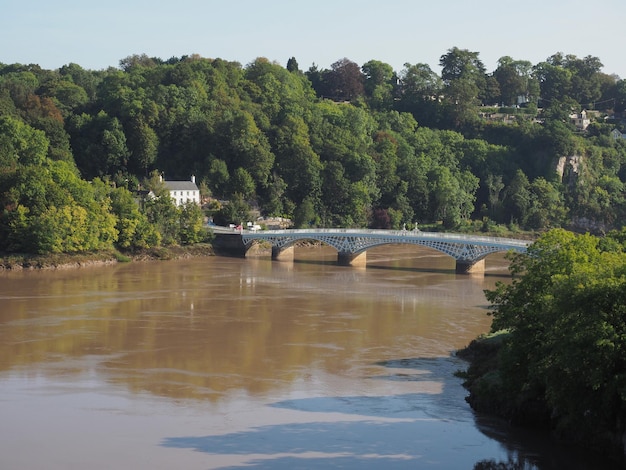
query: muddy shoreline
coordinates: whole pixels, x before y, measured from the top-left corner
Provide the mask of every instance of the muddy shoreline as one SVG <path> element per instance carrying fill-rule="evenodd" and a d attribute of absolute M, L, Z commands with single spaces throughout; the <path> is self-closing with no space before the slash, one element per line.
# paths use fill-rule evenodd
<path fill-rule="evenodd" d="M 83 267 L 111 265 L 122 262 L 139 262 L 180 259 L 193 257 L 214 256 L 213 246 L 209 244 L 195 244 L 197 245 L 162 247 L 131 252 L 113 251 L 108 251 L 68 254 L 62 253 L 40 255 L 34 254 L 0 253 L 0 271 L 16 271 L 46 269 L 70 269 Z"/>

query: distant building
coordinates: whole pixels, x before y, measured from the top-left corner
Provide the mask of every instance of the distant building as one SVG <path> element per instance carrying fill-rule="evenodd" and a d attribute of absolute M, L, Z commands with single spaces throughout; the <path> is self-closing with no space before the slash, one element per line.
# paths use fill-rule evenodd
<path fill-rule="evenodd" d="M 195 180 L 195 176 L 191 176 L 190 181 L 163 181 L 166 187 L 169 191 L 171 197 L 177 207 L 189 202 L 193 202 L 200 206 L 200 192 Z"/>
<path fill-rule="evenodd" d="M 622 139 L 626 139 L 626 134 L 621 133 L 618 129 L 613 129 L 611 132 L 611 137 L 616 140 Z"/>
<path fill-rule="evenodd" d="M 587 116 L 587 112 L 584 110 L 579 113 L 570 115 L 571 122 L 574 124 L 577 129 L 581 131 L 585 131 L 589 125 L 591 121 Z"/>

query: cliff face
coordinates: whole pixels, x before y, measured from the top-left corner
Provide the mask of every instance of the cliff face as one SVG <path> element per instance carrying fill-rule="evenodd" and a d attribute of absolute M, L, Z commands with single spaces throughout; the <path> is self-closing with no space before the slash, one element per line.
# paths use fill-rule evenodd
<path fill-rule="evenodd" d="M 562 183 L 570 189 L 583 182 L 582 177 L 583 166 L 585 161 L 582 155 L 561 156 L 557 162 L 555 170 L 559 176 Z M 572 215 L 568 229 L 577 232 L 588 232 L 594 234 L 603 234 L 610 229 L 605 222 L 578 215 Z"/>
<path fill-rule="evenodd" d="M 579 155 L 573 155 L 571 156 L 564 156 L 559 158 L 556 167 L 556 171 L 564 184 L 570 186 L 576 183 L 580 174 L 580 168 L 583 161 L 583 157 Z"/>

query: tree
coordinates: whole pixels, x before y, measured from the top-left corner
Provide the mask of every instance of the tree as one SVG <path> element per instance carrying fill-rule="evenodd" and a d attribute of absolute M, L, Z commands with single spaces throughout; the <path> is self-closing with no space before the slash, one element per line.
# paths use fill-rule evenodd
<path fill-rule="evenodd" d="M 396 85 L 396 77 L 392 67 L 388 64 L 374 60 L 370 60 L 361 67 L 364 78 L 364 92 L 372 109 L 383 110 L 388 110 L 392 108 L 393 102 L 394 89 Z"/>
<path fill-rule="evenodd" d="M 198 243 L 203 241 L 207 238 L 207 233 L 203 226 L 203 214 L 200 206 L 193 202 L 188 202 L 178 208 L 179 216 L 178 241 L 183 245 L 188 245 Z"/>
<path fill-rule="evenodd" d="M 17 164 L 24 165 L 40 165 L 45 161 L 48 148 L 49 142 L 42 131 L 37 130 L 17 119 L 6 116 L 0 116 L 0 167 L 4 170 L 11 168 L 15 168 Z"/>
<path fill-rule="evenodd" d="M 254 181 L 251 175 L 243 168 L 236 168 L 231 179 L 231 189 L 233 193 L 241 194 L 244 199 L 250 199 L 254 195 L 255 191 L 255 186 Z"/>
<path fill-rule="evenodd" d="M 4 246 L 4 250 L 31 253 L 45 253 L 76 252 L 110 248 L 117 239 L 118 233 L 115 227 L 115 219 L 110 211 L 110 199 L 104 194 L 95 190 L 94 186 L 79 178 L 75 168 L 67 162 L 47 160 L 40 165 L 22 165 L 4 189 L 3 197 L 6 209 L 0 218 L 0 243 Z"/>
<path fill-rule="evenodd" d="M 507 55 L 499 59 L 497 68 L 492 75 L 497 80 L 501 95 L 501 102 L 505 105 L 513 105 L 518 104 L 518 97 L 523 97 L 530 100 L 538 98 L 538 84 L 532 77 L 532 64 L 528 61 L 516 61 Z"/>
<path fill-rule="evenodd" d="M 121 187 L 113 188 L 102 183 L 105 187 L 107 193 L 111 200 L 111 210 L 116 218 L 116 223 L 115 227 L 118 232 L 118 236 L 116 244 L 119 248 L 126 249 L 141 249 L 158 246 L 160 243 L 161 239 L 154 226 L 149 223 L 145 214 L 140 211 L 140 208 L 132 194 L 128 189 Z M 95 183 L 100 180 L 94 180 Z"/>
<path fill-rule="evenodd" d="M 529 210 L 527 222 L 531 228 L 540 229 L 559 227 L 565 222 L 567 213 L 562 194 L 558 190 L 552 183 L 540 177 L 534 180 L 530 185 L 531 201 L 531 209 Z"/>
<path fill-rule="evenodd" d="M 484 85 L 485 75 L 485 66 L 479 58 L 479 53 L 470 51 L 466 49 L 460 49 L 457 47 L 453 47 L 445 54 L 440 57 L 440 64 L 442 68 L 441 77 L 445 84 L 447 85 L 456 80 L 465 79 L 474 83 L 479 89 Z"/>
<path fill-rule="evenodd" d="M 364 92 L 363 77 L 361 70 L 357 64 L 345 58 L 331 64 L 331 70 L 324 73 L 323 78 L 326 93 L 328 97 L 336 101 L 350 101 L 358 97 L 362 96 Z"/>
<path fill-rule="evenodd" d="M 156 190 L 156 197 L 152 198 L 148 198 L 145 202 L 144 211 L 149 222 L 155 227 L 158 234 L 156 238 L 161 240 L 161 244 L 168 245 L 176 244 L 179 240 L 179 226 L 180 224 L 178 211 L 168 192 Z"/>
<path fill-rule="evenodd" d="M 133 121 L 130 129 L 128 142 L 129 156 L 129 169 L 135 172 L 146 174 L 151 165 L 156 161 L 159 144 L 159 140 L 155 131 L 144 122 L 142 118 L 138 118 Z"/>
<path fill-rule="evenodd" d="M 541 95 L 541 106 L 544 107 L 556 100 L 562 100 L 570 96 L 572 72 L 568 70 L 552 64 L 548 62 L 541 62 L 534 67 L 534 75 L 539 83 Z"/>
<path fill-rule="evenodd" d="M 111 175 L 120 170 L 126 170 L 129 156 L 129 152 L 123 127 L 118 119 L 110 116 L 105 111 L 100 111 L 97 115 L 93 116 L 87 114 L 75 115 L 69 120 L 68 126 L 76 163 L 84 177 L 90 179 L 97 176 Z"/>
<path fill-rule="evenodd" d="M 294 216 L 293 223 L 295 228 L 308 228 L 314 226 L 316 226 L 319 220 L 317 213 L 315 209 L 314 201 L 310 198 L 305 198 L 296 208 L 294 212 Z"/>
<path fill-rule="evenodd" d="M 574 55 L 566 55 L 563 66 L 572 73 L 571 78 L 571 97 L 584 107 L 589 108 L 593 107 L 593 103 L 601 98 L 601 76 L 600 72 L 603 66 L 597 57 L 590 56 L 580 59 Z"/>
<path fill-rule="evenodd" d="M 251 175 L 257 185 L 266 185 L 275 157 L 272 152 L 266 135 L 257 126 L 253 116 L 249 112 L 239 111 L 232 118 L 222 123 L 220 127 L 221 137 L 224 141 L 224 155 L 230 156 L 226 161 L 230 171 L 234 171 L 237 168 L 243 168 Z"/>
<path fill-rule="evenodd" d="M 434 126 L 438 123 L 439 105 L 439 99 L 443 86 L 443 80 L 426 64 L 415 64 L 405 63 L 404 68 L 400 75 L 400 83 L 398 91 L 398 95 L 399 101 L 395 104 L 398 110 L 412 113 L 416 120 L 421 124 L 425 126 Z"/>
<path fill-rule="evenodd" d="M 431 210 L 437 220 L 441 220 L 446 228 L 452 228 L 458 226 L 462 219 L 468 218 L 470 214 L 473 210 L 474 194 L 478 186 L 478 179 L 469 172 L 465 172 L 457 177 L 455 177 L 450 169 L 443 166 L 439 166 L 432 170 L 429 174 L 431 197 Z"/>
<path fill-rule="evenodd" d="M 281 125 L 276 127 L 273 145 L 276 156 L 276 167 L 286 185 L 284 195 L 297 204 L 299 204 L 307 198 L 314 200 L 319 199 L 321 184 L 320 174 L 322 166 L 319 155 L 314 151 L 311 145 L 309 129 L 304 119 L 299 116 L 287 115 Z"/>
<path fill-rule="evenodd" d="M 625 297 L 626 254 L 619 238 L 613 243 L 600 243 L 600 239 L 587 235 L 578 235 L 562 230 L 552 230 L 541 237 L 529 247 L 528 253 L 515 255 L 512 260 L 511 272 L 521 276 L 508 285 L 499 284 L 495 290 L 487 292 L 487 298 L 492 303 L 493 317 L 492 331 L 508 330 L 500 357 L 500 396 L 509 416 L 518 419 L 528 404 L 544 403 L 548 406 L 544 415 L 561 434 L 589 445 L 608 444 L 602 440 L 624 433 L 626 413 L 626 368 L 624 363 L 626 322 Z"/>
<path fill-rule="evenodd" d="M 208 179 L 209 185 L 215 195 L 222 197 L 226 196 L 226 191 L 230 178 L 227 165 L 223 160 L 215 158 L 211 158 L 208 173 Z"/>
<path fill-rule="evenodd" d="M 286 67 L 288 71 L 293 73 L 296 72 L 300 72 L 297 60 L 296 61 L 295 57 L 291 57 L 288 61 Z"/>
<path fill-rule="evenodd" d="M 479 97 L 484 93 L 486 82 L 485 67 L 478 57 L 479 53 L 455 47 L 440 57 L 440 63 L 442 70 L 441 76 L 444 82 L 445 107 L 450 124 L 456 128 L 462 127 L 477 119 L 476 107 L 479 103 Z"/>
<path fill-rule="evenodd" d="M 616 112 L 624 112 L 626 109 L 626 79 L 621 79 L 616 84 L 616 92 L 615 105 L 614 107 Z"/>
<path fill-rule="evenodd" d="M 225 204 L 222 207 L 218 212 L 214 214 L 214 220 L 216 224 L 227 226 L 230 224 L 244 224 L 250 220 L 250 207 L 240 193 L 235 193 L 229 201 Z"/>
<path fill-rule="evenodd" d="M 506 188 L 503 200 L 504 212 L 509 215 L 510 219 L 508 222 L 514 222 L 525 228 L 529 213 L 532 201 L 530 187 L 530 183 L 522 170 L 518 169 L 513 179 Z"/>

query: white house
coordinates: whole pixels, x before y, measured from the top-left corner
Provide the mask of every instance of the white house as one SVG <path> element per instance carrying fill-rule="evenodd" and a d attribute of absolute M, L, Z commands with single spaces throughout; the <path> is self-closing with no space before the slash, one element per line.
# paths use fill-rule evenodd
<path fill-rule="evenodd" d="M 583 109 L 580 113 L 570 115 L 571 122 L 575 125 L 578 130 L 582 131 L 586 130 L 589 125 L 591 121 L 587 116 L 587 112 Z"/>
<path fill-rule="evenodd" d="M 165 186 L 169 191 L 172 199 L 177 207 L 189 202 L 193 202 L 200 205 L 200 192 L 195 180 L 195 176 L 193 175 L 189 181 L 164 181 Z"/>

